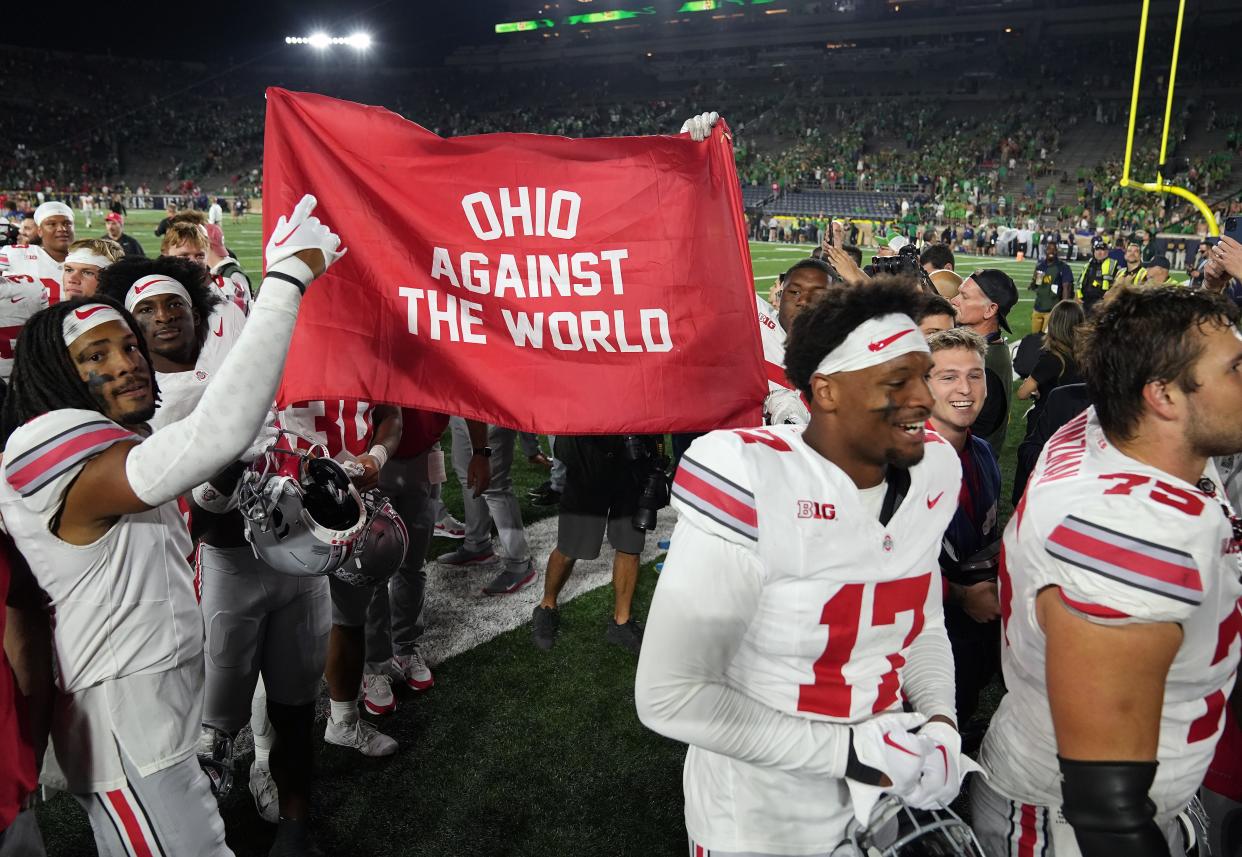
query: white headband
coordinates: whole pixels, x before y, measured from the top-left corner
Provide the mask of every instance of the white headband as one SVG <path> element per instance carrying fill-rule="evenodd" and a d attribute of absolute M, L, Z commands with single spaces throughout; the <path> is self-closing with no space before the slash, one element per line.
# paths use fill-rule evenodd
<path fill-rule="evenodd" d="M 113 321 L 125 322 L 124 318 L 113 308 L 104 304 L 86 304 L 76 308 L 64 317 L 62 325 L 62 332 L 66 345 L 69 346 L 81 336 L 95 327 Z"/>
<path fill-rule="evenodd" d="M 111 260 L 104 256 L 96 254 L 86 248 L 80 248 L 69 253 L 64 260 L 66 264 L 70 263 L 77 264 L 87 264 L 96 266 L 102 269 L 107 267 L 112 264 Z"/>
<path fill-rule="evenodd" d="M 132 312 L 138 303 L 148 298 L 160 295 L 179 295 L 186 301 L 187 305 L 192 305 L 192 301 L 188 292 L 180 282 L 163 275 L 148 275 L 137 280 L 131 287 L 126 296 L 124 305 L 127 311 Z"/>
<path fill-rule="evenodd" d="M 816 373 L 824 375 L 858 370 L 881 364 L 908 353 L 917 352 L 930 353 L 929 348 L 918 327 L 908 315 L 895 313 L 870 319 L 853 330 L 844 342 L 827 355 L 816 368 Z"/>
<path fill-rule="evenodd" d="M 74 212 L 70 207 L 61 202 L 50 201 L 44 203 L 37 207 L 34 213 L 34 219 L 37 226 L 41 225 L 44 219 L 51 216 L 62 215 L 68 218 L 71 223 L 74 221 Z"/>

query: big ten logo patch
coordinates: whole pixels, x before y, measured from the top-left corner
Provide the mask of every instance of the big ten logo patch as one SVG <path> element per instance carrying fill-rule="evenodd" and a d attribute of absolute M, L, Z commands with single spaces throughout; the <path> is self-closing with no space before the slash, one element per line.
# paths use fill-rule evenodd
<path fill-rule="evenodd" d="M 802 519 L 825 520 L 834 520 L 836 516 L 835 505 L 828 503 L 805 500 L 797 500 L 797 518 Z"/>

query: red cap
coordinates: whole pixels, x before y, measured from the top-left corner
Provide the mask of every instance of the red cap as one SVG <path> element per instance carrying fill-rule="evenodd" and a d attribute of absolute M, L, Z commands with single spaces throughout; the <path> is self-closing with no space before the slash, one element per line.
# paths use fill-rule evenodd
<path fill-rule="evenodd" d="M 105 220 L 107 222 L 113 222 L 124 223 L 124 218 L 120 213 L 114 212 L 110 212 L 106 215 Z"/>

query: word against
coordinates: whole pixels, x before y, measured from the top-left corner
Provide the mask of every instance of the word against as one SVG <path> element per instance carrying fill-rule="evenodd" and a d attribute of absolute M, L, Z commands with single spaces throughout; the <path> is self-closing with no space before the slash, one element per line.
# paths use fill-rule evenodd
<path fill-rule="evenodd" d="M 499 319 L 484 320 L 488 307 L 474 297 L 528 301 L 622 296 L 626 293 L 622 265 L 630 256 L 627 248 L 606 248 L 565 253 L 489 254 L 473 251 L 455 253 L 437 245 L 433 250 L 428 274 L 442 289 L 398 287 L 399 295 L 406 301 L 408 330 L 411 334 L 456 342 L 486 345 L 488 332 L 502 329 Z M 524 311 L 500 308 L 503 328 L 516 346 L 525 348 L 618 353 L 670 351 L 673 347 L 667 313 L 659 308 L 640 308 L 636 315 L 621 309 Z M 492 193 L 480 191 L 461 197 L 461 209 L 476 239 L 486 243 L 500 238 L 533 237 L 567 241 L 575 239 L 583 206 L 581 196 L 572 190 L 503 186 Z"/>

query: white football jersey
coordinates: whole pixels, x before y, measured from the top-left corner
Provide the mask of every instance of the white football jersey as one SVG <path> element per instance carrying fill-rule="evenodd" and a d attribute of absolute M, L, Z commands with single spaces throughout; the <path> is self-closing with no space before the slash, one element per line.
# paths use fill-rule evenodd
<path fill-rule="evenodd" d="M 296 448 L 308 449 L 307 441 L 323 445 L 330 456 L 339 462 L 351 461 L 370 450 L 374 432 L 373 417 L 374 405 L 356 400 L 333 400 L 296 403 L 281 410 L 278 415 L 279 427 L 297 434 Z M 279 445 L 286 448 L 290 445 L 290 437 L 282 436 Z"/>
<path fill-rule="evenodd" d="M 65 493 L 89 460 L 117 442 L 137 439 L 131 431 L 90 410 L 65 409 L 47 413 L 19 427 L 10 437 L 4 451 L 4 478 L 0 482 L 0 511 L 10 534 L 29 563 L 37 583 L 49 597 L 59 689 L 69 694 L 108 680 L 136 674 L 154 674 L 187 664 L 202 653 L 203 625 L 193 586 L 193 571 L 185 559 L 191 552 L 190 538 L 175 500 L 143 513 L 125 515 L 101 538 L 89 546 L 68 545 L 50 532 L 51 522 L 59 515 Z"/>
<path fill-rule="evenodd" d="M 850 478 L 803 442 L 801 425 L 713 432 L 695 441 L 679 464 L 671 501 L 680 514 L 678 529 L 688 526 L 727 540 L 758 559 L 763 574 L 758 606 L 724 675 L 729 686 L 765 706 L 792 717 L 852 724 L 901 707 L 906 661 L 913 642 L 923 634 L 944 636 L 941 581 L 937 558 L 941 538 L 956 509 L 961 477 L 959 458 L 945 441 L 929 431 L 924 460 L 911 469 L 908 492 L 886 526 Z M 684 770 L 687 830 L 694 841 L 714 850 L 791 854 L 825 853 L 840 842 L 853 811 L 844 781 L 751 763 L 699 747 L 691 739 Z M 952 664 L 945 662 L 942 707 L 949 714 L 953 708 Z"/>
<path fill-rule="evenodd" d="M 29 282 L 24 278 L 13 278 L 6 276 L 0 276 L 0 379 L 7 381 L 12 373 L 16 342 L 22 329 L 29 318 L 45 306 L 44 299 L 44 289 L 35 282 Z"/>
<path fill-rule="evenodd" d="M 44 293 L 43 306 L 58 303 L 62 298 L 63 263 L 56 262 L 40 246 L 26 245 L 11 245 L 0 248 L 0 274 L 22 283 L 37 283 Z"/>
<path fill-rule="evenodd" d="M 216 305 L 208 321 L 209 332 L 200 352 L 196 367 L 211 374 L 216 371 L 233 346 L 245 325 L 247 316 L 232 300 Z"/>
<path fill-rule="evenodd" d="M 763 298 L 756 294 L 757 313 L 763 351 L 764 368 L 769 384 L 769 392 L 793 387 L 784 376 L 785 345 L 786 335 L 779 323 L 777 311 Z"/>
<path fill-rule="evenodd" d="M 1211 461 L 1198 487 L 1124 455 L 1107 441 L 1092 408 L 1056 432 L 1041 454 L 1024 497 L 1005 531 L 1000 583 L 1003 628 L 1002 661 L 1007 690 L 984 741 L 982 760 L 992 786 L 1012 801 L 1052 807 L 1061 805 L 1060 772 L 1045 679 L 1045 639 L 1036 614 L 1036 598 L 1043 588 L 1058 587 L 1065 605 L 1079 614 L 1100 623 L 1171 622 L 1181 625 L 1184 638 L 1167 676 L 1158 751 L 1159 766 L 1150 793 L 1162 825 L 1188 802 L 1201 783 L 1220 734 L 1224 707 L 1234 682 L 1242 630 L 1240 559 L 1242 544 L 1234 538 L 1227 498 Z"/>

